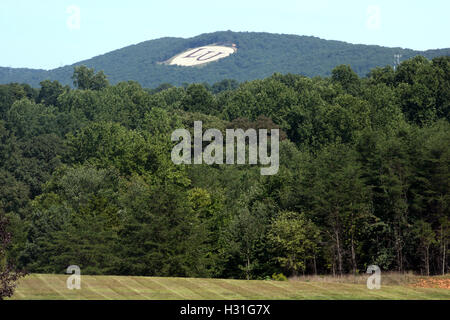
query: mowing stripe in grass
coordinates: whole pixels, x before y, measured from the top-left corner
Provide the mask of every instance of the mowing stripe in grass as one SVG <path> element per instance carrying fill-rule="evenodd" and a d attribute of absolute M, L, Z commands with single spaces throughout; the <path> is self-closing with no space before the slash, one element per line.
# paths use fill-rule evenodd
<path fill-rule="evenodd" d="M 68 297 L 63 293 L 59 290 L 53 287 L 47 280 L 43 275 L 39 274 L 37 274 L 36 277 L 41 281 L 49 288 L 54 291 L 60 296 L 67 300 L 70 297 Z"/>
<path fill-rule="evenodd" d="M 337 299 L 355 300 L 368 299 L 374 299 L 370 295 L 369 289 L 367 289 L 357 284 L 339 283 L 327 283 L 331 287 L 335 288 L 335 294 Z M 382 296 L 377 297 L 381 299 L 387 299 Z M 359 291 L 362 294 L 358 294 Z"/>
<path fill-rule="evenodd" d="M 171 285 L 178 290 L 185 292 L 188 294 L 188 299 L 197 299 L 202 300 L 203 296 L 192 290 L 191 289 L 185 278 L 164 278 L 163 282 L 164 281 L 166 281 L 167 285 Z"/>
<path fill-rule="evenodd" d="M 249 299 L 261 300 L 267 298 L 262 295 L 261 295 L 259 291 L 254 289 L 250 284 L 249 286 L 250 281 L 246 280 L 227 280 L 229 279 L 223 281 L 235 287 L 237 289 L 234 291 L 242 291 L 242 289 L 244 289 L 250 294 L 246 297 Z"/>
<path fill-rule="evenodd" d="M 54 283 L 55 287 L 62 288 L 62 290 L 66 296 L 65 300 L 66 299 L 72 300 L 73 299 L 81 300 L 82 299 L 89 299 L 89 294 L 83 290 L 82 289 L 78 290 L 75 289 L 73 290 L 68 289 L 66 281 L 67 281 L 67 276 L 57 275 L 48 276 L 51 283 Z"/>
<path fill-rule="evenodd" d="M 362 299 L 373 299 L 374 296 L 379 298 L 380 299 L 385 300 L 390 298 L 388 297 L 393 295 L 385 291 L 377 290 L 371 290 L 366 287 L 368 286 L 364 286 L 356 284 L 338 283 L 342 286 L 346 287 L 350 287 L 350 296 L 354 296 L 355 295 L 351 293 L 354 291 L 358 291 L 362 293 L 361 298 Z"/>
<path fill-rule="evenodd" d="M 288 290 L 282 286 L 275 286 L 278 290 L 279 296 L 274 295 L 274 286 L 269 284 L 271 282 L 276 282 L 274 281 L 268 281 L 256 280 L 258 281 L 247 282 L 247 285 L 253 288 L 253 287 L 264 297 L 270 297 L 270 299 L 284 298 L 289 297 Z M 299 291 L 298 293 L 296 289 L 291 293 L 296 297 L 298 297 Z"/>
<path fill-rule="evenodd" d="M 223 279 L 214 279 L 214 281 L 210 281 L 207 279 L 200 279 L 200 282 L 203 287 L 208 287 L 210 288 L 226 299 L 228 300 L 230 299 L 234 299 L 237 297 L 242 297 L 233 290 L 230 290 L 229 286 L 225 285 L 224 287 L 223 283 Z"/>
<path fill-rule="evenodd" d="M 272 296 L 274 292 L 278 292 L 279 294 L 274 297 L 278 298 L 283 299 L 291 297 L 298 297 L 299 293 L 304 299 L 305 297 L 300 289 L 300 291 L 294 290 L 292 290 L 286 286 L 280 285 L 281 283 L 277 281 L 265 281 L 264 285 Z"/>
<path fill-rule="evenodd" d="M 390 295 L 391 298 L 388 297 L 388 299 L 402 300 L 407 299 L 411 300 L 412 299 L 427 299 L 427 297 L 423 296 L 421 296 L 419 292 L 417 292 L 414 290 L 410 290 L 409 291 L 407 287 L 391 286 L 382 286 L 380 290 L 377 291 Z M 400 293 L 402 294 L 397 294 Z"/>
<path fill-rule="evenodd" d="M 85 289 L 93 292 L 101 296 L 107 300 L 113 300 L 113 298 L 106 295 L 100 292 L 100 290 L 96 289 L 94 289 L 94 286 L 90 283 L 89 282 L 91 281 L 83 281 L 82 288 L 82 290 Z M 104 289 L 106 289 L 117 295 L 117 294 L 108 287 Z M 91 276 L 90 278 L 92 278 L 89 280 L 96 280 L 95 278 Z"/>
<path fill-rule="evenodd" d="M 450 290 L 444 289 L 437 289 L 415 288 L 411 288 L 407 286 L 402 287 L 400 286 L 393 286 L 389 288 L 391 288 L 393 292 L 402 292 L 405 299 L 417 299 L 424 300 L 435 299 L 434 295 L 438 295 L 442 299 L 450 299 Z"/>
<path fill-rule="evenodd" d="M 42 293 L 42 288 L 43 287 L 39 286 L 39 289 L 37 289 L 39 280 L 33 275 L 29 275 L 25 277 L 21 279 L 20 279 L 17 285 L 16 294 L 19 292 L 23 293 L 24 296 L 31 296 L 34 298 L 33 292 L 36 292 L 40 290 Z M 17 298 L 14 295 L 13 298 Z"/>
<path fill-rule="evenodd" d="M 108 287 L 113 291 L 119 296 L 121 300 L 126 300 L 131 299 L 135 300 L 136 296 L 140 296 L 140 293 L 129 287 L 120 280 L 120 277 L 112 276 L 109 282 L 108 283 Z"/>
<path fill-rule="evenodd" d="M 155 298 L 151 296 L 146 293 L 151 293 L 152 295 L 156 294 L 153 292 L 147 287 L 143 285 L 138 281 L 137 281 L 136 277 L 128 277 L 130 278 L 129 280 L 136 284 L 140 289 L 136 291 L 139 292 L 140 292 L 142 296 L 144 296 L 147 300 L 151 300 Z"/>
<path fill-rule="evenodd" d="M 20 299 L 24 299 L 25 297 L 25 295 L 18 290 L 16 290 L 15 293 L 16 296 L 17 294 L 17 298 Z"/>
<path fill-rule="evenodd" d="M 240 295 L 245 299 L 258 299 L 254 296 L 254 292 L 246 287 L 247 286 L 238 285 L 236 280 L 224 279 L 223 278 L 222 283 L 223 285 L 227 285 L 229 289 L 236 293 L 239 292 L 239 296 Z M 238 283 L 242 282 L 242 284 L 243 284 L 245 280 L 240 281 Z"/>
<path fill-rule="evenodd" d="M 134 281 L 147 288 L 146 290 L 151 292 L 155 297 L 154 298 L 155 300 L 159 300 L 174 299 L 172 295 L 166 288 L 159 284 L 153 281 L 152 282 L 152 278 L 146 277 L 136 277 L 135 276 Z"/>
<path fill-rule="evenodd" d="M 228 300 L 251 300 L 294 299 L 298 300 L 309 299 L 363 299 L 367 300 L 380 299 L 393 299 L 397 300 L 406 299 L 439 299 L 450 300 L 450 289 L 418 288 L 405 285 L 383 285 L 381 290 L 369 290 L 362 284 L 355 284 L 336 282 L 315 282 L 293 281 L 286 282 L 268 281 L 254 281 L 223 279 L 171 278 L 134 277 L 120 276 L 82 276 L 81 290 L 66 290 L 67 275 L 41 275 L 35 274 L 20 279 L 16 292 L 12 299 L 103 299 L 146 299 L 169 300 L 177 299 L 188 300 L 209 300 L 213 299 Z"/>
<path fill-rule="evenodd" d="M 292 297 L 297 300 L 300 299 L 298 295 L 301 295 L 301 299 L 304 300 L 306 300 L 307 299 L 305 295 L 303 294 L 303 290 L 299 290 L 295 289 L 293 290 L 287 286 L 282 285 L 280 282 L 274 281 L 268 281 L 269 285 L 273 286 L 284 291 L 285 293 L 288 292 L 292 292 L 293 296 Z M 290 293 L 288 296 L 291 297 Z"/>
<path fill-rule="evenodd" d="M 158 280 L 163 278 L 151 278 L 151 282 L 152 281 L 158 284 L 164 288 L 168 291 L 173 293 L 176 296 L 181 297 L 182 300 L 188 300 L 190 299 L 189 295 L 188 297 L 186 297 L 180 293 L 179 293 L 171 288 L 160 282 L 162 281 Z"/>
<path fill-rule="evenodd" d="M 98 295 L 100 294 L 105 298 L 109 300 L 122 299 L 122 294 L 116 290 L 116 288 L 110 284 L 113 277 L 105 276 L 84 276 L 83 279 L 82 289 L 86 287 L 85 285 L 87 284 L 90 291 L 97 295 L 96 299 L 102 299 Z"/>
<path fill-rule="evenodd" d="M 306 292 L 310 292 L 313 294 L 307 299 L 326 299 L 325 295 L 324 297 L 320 292 L 317 292 L 317 287 L 309 283 L 299 283 L 291 282 L 284 284 L 286 283 L 280 283 L 278 282 L 273 284 L 282 287 L 286 290 L 288 290 L 294 293 L 295 297 L 296 300 L 300 299 L 299 294 L 303 297 L 302 298 L 306 299 L 306 295 L 305 297 Z M 298 289 L 298 285 L 302 286 L 301 290 Z"/>
<path fill-rule="evenodd" d="M 110 280 L 109 278 L 108 284 L 109 288 L 119 295 L 120 296 L 122 300 L 127 300 L 131 299 L 134 300 L 141 299 L 145 299 L 139 291 L 134 289 L 126 284 L 121 280 L 129 281 L 128 277 L 114 276 L 112 276 Z"/>
<path fill-rule="evenodd" d="M 299 300 L 316 299 L 316 296 L 325 298 L 324 296 L 319 293 L 314 292 L 315 296 L 313 296 L 307 297 L 303 292 L 309 291 L 312 289 L 302 288 L 300 291 L 298 288 L 292 287 L 293 282 L 286 283 L 283 283 L 275 281 L 270 281 L 270 284 L 291 293 L 287 296 L 292 299 Z M 303 284 L 301 285 L 313 287 L 308 283 L 302 283 Z"/>
<path fill-rule="evenodd" d="M 450 300 L 450 291 L 449 289 L 429 288 L 422 288 L 414 289 L 408 288 L 406 289 L 414 292 L 421 293 L 420 297 L 423 299 L 437 299 L 436 295 L 441 299 L 445 299 Z"/>
<path fill-rule="evenodd" d="M 258 293 L 255 294 L 255 291 L 249 288 L 246 284 L 246 280 L 243 280 L 239 281 L 239 285 L 236 280 L 232 280 L 226 279 L 225 282 L 230 285 L 234 288 L 233 292 L 238 292 L 240 291 L 246 294 L 245 298 L 248 299 L 252 299 L 256 300 L 261 299 Z"/>
<path fill-rule="evenodd" d="M 220 300 L 226 299 L 228 298 L 223 295 L 222 295 L 215 290 L 212 290 L 211 286 L 215 286 L 214 281 L 210 281 L 208 284 L 204 285 L 202 284 L 201 279 L 189 279 L 187 278 L 183 280 L 185 280 L 194 288 L 195 288 L 194 292 L 200 292 L 206 295 L 202 295 L 203 299 L 212 300 Z"/>
<path fill-rule="evenodd" d="M 325 298 L 323 299 L 331 300 L 335 300 L 339 298 L 335 297 L 336 293 L 337 292 L 330 289 L 326 288 L 317 284 L 315 284 L 311 282 L 307 283 L 312 287 L 313 287 L 319 290 L 320 291 L 325 291 L 330 293 L 330 295 L 325 297 L 325 296 L 321 295 L 323 294 L 319 294 L 317 295 L 322 296 Z"/>
<path fill-rule="evenodd" d="M 236 286 L 231 285 L 228 283 L 227 283 L 225 279 L 219 279 L 221 280 L 217 280 L 216 284 L 223 290 L 227 291 L 228 292 L 232 295 L 233 295 L 233 299 L 248 299 L 248 297 L 243 294 L 243 290 L 236 292 L 235 287 Z"/>
<path fill-rule="evenodd" d="M 242 295 L 238 294 L 234 288 L 226 283 L 224 279 L 214 279 L 214 281 L 210 281 L 207 279 L 200 279 L 200 284 L 201 282 L 202 287 L 208 287 L 209 289 L 222 297 L 227 300 L 234 299 L 237 297 L 243 297 Z"/>

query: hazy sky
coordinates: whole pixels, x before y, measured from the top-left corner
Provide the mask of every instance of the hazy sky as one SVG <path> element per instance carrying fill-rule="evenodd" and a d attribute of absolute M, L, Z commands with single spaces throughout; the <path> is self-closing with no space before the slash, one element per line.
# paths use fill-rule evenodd
<path fill-rule="evenodd" d="M 444 0 L 312 0 L 308 1 L 298 0 L 250 0 L 199 0 L 169 1 L 137 0 L 119 1 L 113 0 L 0 0 L 0 66 L 39 68 L 49 69 L 69 64 L 133 44 L 148 40 L 166 36 L 189 37 L 204 33 L 222 30 L 243 31 L 259 31 L 316 36 L 321 38 L 358 43 L 410 48 L 419 50 L 450 47 L 450 0 Z"/>

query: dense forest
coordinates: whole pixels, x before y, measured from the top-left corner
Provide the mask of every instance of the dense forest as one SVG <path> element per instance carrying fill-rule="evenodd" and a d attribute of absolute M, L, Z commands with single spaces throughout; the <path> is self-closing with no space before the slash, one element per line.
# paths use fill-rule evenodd
<path fill-rule="evenodd" d="M 30 272 L 45 273 L 64 273 L 68 265 L 80 265 L 83 274 L 209 277 L 263 279 L 277 275 L 361 273 L 374 263 L 384 271 L 412 271 L 423 274 L 440 274 L 448 272 L 450 229 L 450 56 L 438 57 L 431 60 L 419 56 L 403 62 L 395 71 L 392 67 L 375 68 L 363 79 L 346 64 L 333 69 L 329 78 L 276 73 L 264 79 L 240 83 L 234 80 L 225 80 L 211 85 L 198 83 L 177 87 L 165 84 L 155 89 L 147 89 L 132 81 L 111 85 L 104 73 L 78 66 L 73 73 L 75 90 L 56 81 L 43 81 L 38 89 L 15 83 L 0 86 L 0 214 L 10 220 L 9 229 L 13 237 L 7 249 L 7 259 Z M 228 128 L 280 128 L 280 169 L 277 175 L 262 176 L 257 165 L 175 165 L 171 160 L 171 133 L 177 128 L 192 130 L 194 121 L 203 120 L 203 129 L 216 128 L 224 132 Z"/>
<path fill-rule="evenodd" d="M 289 73 L 301 74 L 309 77 L 320 76 L 331 76 L 331 71 L 336 65 L 347 64 L 361 77 L 365 77 L 371 69 L 379 66 L 392 65 L 395 55 L 401 55 L 401 61 L 420 55 L 430 59 L 440 56 L 450 55 L 450 48 L 422 51 L 416 51 L 409 49 L 384 47 L 372 45 L 361 45 L 321 39 L 316 37 L 252 32 L 240 32 L 224 31 L 204 34 L 188 39 L 168 37 L 147 41 L 120 49 L 68 66 L 47 70 L 0 68 L 0 85 L 13 82 L 26 83 L 36 88 L 42 80 L 58 80 L 61 84 L 72 86 L 72 73 L 75 66 L 83 65 L 96 70 L 103 70 L 111 84 L 132 80 L 136 81 L 146 88 L 154 88 L 163 83 L 169 83 L 178 86 L 188 83 L 207 83 L 211 85 L 225 79 L 233 79 L 240 82 L 266 78 L 277 72 L 284 74 Z M 237 53 L 225 59 L 197 67 L 186 67 L 162 65 L 161 63 L 188 49 L 213 44 L 216 43 L 235 43 L 238 49 Z"/>

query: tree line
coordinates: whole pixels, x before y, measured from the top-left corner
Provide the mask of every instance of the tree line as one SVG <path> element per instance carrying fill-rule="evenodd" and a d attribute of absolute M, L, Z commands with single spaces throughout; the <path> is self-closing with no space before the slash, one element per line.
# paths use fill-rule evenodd
<path fill-rule="evenodd" d="M 275 74 L 265 79 L 240 83 L 227 79 L 213 85 L 193 84 L 177 87 L 165 83 L 155 89 L 147 89 L 132 81 L 110 85 L 104 73 L 76 66 L 73 78 L 76 90 L 47 79 L 38 88 L 16 83 L 0 85 L 0 216 L 9 221 L 7 229 L 13 236 L 0 265 L 10 262 L 30 272 L 62 274 L 69 265 L 79 265 L 84 274 L 208 277 L 263 279 L 282 273 L 287 276 L 302 274 L 340 274 L 364 272 L 373 263 L 388 271 L 412 271 L 427 275 L 448 273 L 450 226 L 449 202 L 450 173 L 450 57 L 429 59 L 418 57 L 405 61 L 395 70 L 390 67 L 373 69 L 367 77 L 361 78 L 347 65 L 335 67 L 331 76 L 310 78 L 293 74 Z M 204 128 L 280 129 L 280 169 L 276 176 L 261 176 L 258 167 L 246 165 L 174 165 L 171 160 L 171 133 L 177 128 L 192 130 L 194 121 L 202 120 Z"/>

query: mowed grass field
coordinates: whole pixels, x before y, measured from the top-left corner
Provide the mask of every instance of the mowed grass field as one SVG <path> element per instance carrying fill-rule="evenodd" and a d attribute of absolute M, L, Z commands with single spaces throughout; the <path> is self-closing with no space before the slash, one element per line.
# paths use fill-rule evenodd
<path fill-rule="evenodd" d="M 43 300 L 138 300 L 144 299 L 161 300 L 285 300 L 331 300 L 345 300 L 362 299 L 366 300 L 389 299 L 401 300 L 406 299 L 422 300 L 427 299 L 439 300 L 443 299 L 450 300 L 450 290 L 441 288 L 424 288 L 415 286 L 411 284 L 387 285 L 382 285 L 380 290 L 369 290 L 363 283 L 345 283 L 323 280 L 319 281 L 305 280 L 294 280 L 282 282 L 276 281 L 256 281 L 213 279 L 140 277 L 126 276 L 81 276 L 81 290 L 70 290 L 65 286 L 69 275 L 54 275 L 32 274 L 20 280 L 16 291 L 12 299 Z"/>

